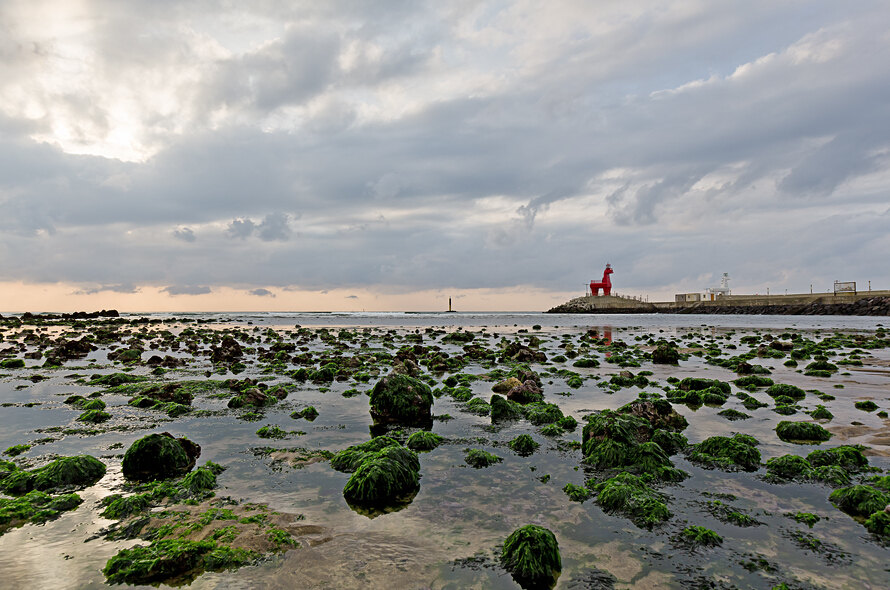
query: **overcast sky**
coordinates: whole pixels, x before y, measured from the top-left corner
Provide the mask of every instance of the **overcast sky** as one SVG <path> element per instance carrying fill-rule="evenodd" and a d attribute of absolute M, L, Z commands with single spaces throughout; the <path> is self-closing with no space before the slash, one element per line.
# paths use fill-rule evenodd
<path fill-rule="evenodd" d="M 438 1 L 2 0 L 0 15 L 0 310 L 22 310 L 40 292 L 39 304 L 59 309 L 104 304 L 176 308 L 430 308 L 451 294 L 464 299 L 464 308 L 536 309 L 576 294 L 610 262 L 616 291 L 656 299 L 715 286 L 727 271 L 735 293 L 827 291 L 837 279 L 890 289 L 890 6 L 885 0 L 827 1 Z"/>

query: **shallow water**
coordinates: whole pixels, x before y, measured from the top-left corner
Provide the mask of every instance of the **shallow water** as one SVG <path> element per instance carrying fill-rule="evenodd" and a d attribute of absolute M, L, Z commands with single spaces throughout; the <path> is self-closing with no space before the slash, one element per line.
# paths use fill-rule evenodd
<path fill-rule="evenodd" d="M 121 484 L 120 459 L 128 445 L 145 434 L 166 430 L 202 444 L 201 462 L 211 460 L 226 466 L 216 495 L 268 504 L 273 510 L 303 514 L 306 523 L 322 525 L 329 531 L 325 542 L 296 549 L 234 572 L 206 573 L 191 583 L 195 588 L 517 588 L 514 580 L 497 564 L 498 546 L 513 529 L 532 522 L 553 530 L 559 542 L 564 566 L 556 588 L 588 588 L 614 577 L 614 587 L 699 587 L 704 579 L 717 587 L 769 588 L 783 580 L 821 588 L 885 588 L 890 586 L 889 553 L 862 526 L 827 502 L 831 488 L 816 484 L 767 484 L 754 473 L 730 473 L 700 468 L 679 455 L 672 460 L 692 477 L 664 488 L 673 516 L 664 526 L 641 530 L 623 516 L 605 513 L 592 501 L 572 503 L 561 489 L 567 483 L 582 484 L 590 475 L 580 463 L 581 454 L 564 443 L 581 440 L 581 428 L 557 438 L 547 437 L 525 420 L 492 429 L 489 418 L 466 413 L 464 405 L 444 396 L 435 400 L 434 415 L 451 414 L 453 420 L 435 422 L 432 430 L 448 438 L 447 444 L 421 456 L 421 489 L 407 508 L 372 519 L 352 511 L 341 494 L 348 476 L 321 462 L 297 469 L 254 454 L 250 449 L 267 446 L 338 450 L 368 439 L 371 423 L 366 395 L 344 398 L 340 393 L 353 386 L 364 392 L 374 383 L 334 382 L 326 392 L 308 383 L 250 423 L 237 417 L 244 412 L 226 409 L 226 400 L 199 395 L 192 405 L 213 414 L 172 419 L 156 412 L 128 407 L 126 395 L 102 395 L 113 418 L 94 436 L 45 431 L 56 426 L 75 427 L 79 412 L 62 402 L 70 394 L 88 395 L 102 389 L 77 384 L 71 375 L 118 372 L 102 349 L 58 369 L 36 369 L 38 361 L 27 361 L 27 369 L 5 370 L 0 385 L 0 408 L 0 448 L 45 438 L 56 439 L 35 446 L 16 460 L 37 465 L 55 455 L 94 454 L 110 467 L 102 481 L 80 493 L 85 503 L 55 521 L 13 529 L 0 536 L 0 562 L 6 587 L 91 588 L 105 586 L 101 570 L 108 558 L 137 541 L 87 540 L 111 522 L 99 516 L 98 501 Z M 146 314 L 163 324 L 148 324 L 148 331 L 233 328 L 286 331 L 296 327 L 369 330 L 372 348 L 381 346 L 388 331 L 400 336 L 433 327 L 497 334 L 484 343 L 536 335 L 549 359 L 564 351 L 558 347 L 566 334 L 575 340 L 589 329 L 634 346 L 645 335 L 700 342 L 713 336 L 733 356 L 749 349 L 738 340 L 747 334 L 794 332 L 813 339 L 837 332 L 873 334 L 888 318 L 765 316 L 588 316 L 533 314 L 250 314 Z M 763 458 L 858 442 L 872 447 L 871 466 L 890 469 L 890 422 L 852 407 L 855 400 L 874 399 L 882 409 L 890 409 L 890 349 L 865 351 L 862 367 L 844 367 L 831 379 L 807 377 L 782 365 L 784 359 L 756 359 L 773 370 L 773 380 L 833 394 L 837 399 L 825 403 L 810 395 L 800 404 L 809 410 L 822 402 L 836 417 L 825 426 L 838 434 L 824 445 L 797 445 L 779 441 L 773 429 L 779 420 L 809 419 L 807 415 L 779 416 L 768 407 L 749 412 L 734 395 L 722 408 L 673 406 L 690 421 L 684 433 L 693 444 L 713 435 L 742 431 L 758 438 Z M 632 386 L 613 393 L 596 382 L 622 370 L 608 361 L 593 369 L 573 368 L 570 361 L 532 366 L 568 368 L 586 377 L 583 387 L 570 390 L 562 378 L 543 374 L 545 399 L 578 419 L 595 410 L 616 408 L 636 398 L 641 389 Z M 651 370 L 656 392 L 670 377 L 698 376 L 729 381 L 737 375 L 692 355 L 677 368 L 646 363 L 630 371 Z M 721 523 L 704 508 L 705 493 L 734 494 L 731 504 L 764 524 L 746 528 Z M 705 525 L 725 538 L 722 547 L 692 551 L 675 545 L 671 537 L 688 524 Z M 475 470 L 463 462 L 463 452 L 471 446 L 501 455 L 503 463 Z M 186 369 L 168 372 L 164 379 L 204 379 L 204 370 L 213 370 L 208 357 L 198 354 Z M 790 537 L 795 530 L 811 534 L 837 551 L 818 555 L 795 544 Z M 266 423 L 306 433 L 283 441 L 259 439 L 254 432 Z M 505 443 L 526 432 L 542 445 L 529 457 L 516 456 Z M 293 383 L 287 376 L 264 372 L 261 364 L 250 363 L 238 377 L 262 377 L 270 383 Z M 775 573 L 749 572 L 739 562 L 759 554 L 777 567 Z M 811 530 L 783 515 L 798 509 L 824 517 Z M 290 412 L 312 404 L 321 413 L 314 422 L 291 419 Z M 728 407 L 747 412 L 753 418 L 732 423 L 716 413 Z M 476 381 L 470 384 L 475 395 L 488 399 L 492 382 Z M 424 346 L 433 343 L 452 354 L 461 348 L 424 337 Z M 8 328 L 0 349 L 22 335 Z M 462 372 L 483 374 L 484 368 L 470 363 Z M 29 379 L 35 372 L 50 378 L 36 384 Z M 326 348 L 316 338 L 309 347 L 317 352 Z M 182 316 L 207 322 L 181 324 Z M 148 374 L 149 368 L 140 365 L 133 373 Z M 754 397 L 771 402 L 761 389 Z M 192 355 L 166 350 L 158 354 Z M 66 330 L 49 326 L 49 334 Z"/>

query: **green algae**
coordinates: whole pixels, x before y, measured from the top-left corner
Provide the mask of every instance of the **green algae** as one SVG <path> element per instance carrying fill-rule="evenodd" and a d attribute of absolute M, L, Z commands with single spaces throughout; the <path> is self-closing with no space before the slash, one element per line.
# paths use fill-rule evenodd
<path fill-rule="evenodd" d="M 813 468 L 809 461 L 803 457 L 787 454 L 782 456 L 771 458 L 766 463 L 767 474 L 783 479 L 809 479 L 813 474 Z"/>
<path fill-rule="evenodd" d="M 33 447 L 29 444 L 19 444 L 8 447 L 2 454 L 12 457 L 20 455 L 28 451 L 28 450 Z"/>
<path fill-rule="evenodd" d="M 366 442 L 351 446 L 335 454 L 332 458 L 330 463 L 332 468 L 338 471 L 349 473 L 354 472 L 361 463 L 364 458 L 385 448 L 390 446 L 397 447 L 401 446 L 397 440 L 386 436 L 377 436 Z"/>
<path fill-rule="evenodd" d="M 305 419 L 310 422 L 315 420 L 319 414 L 316 408 L 312 406 L 308 406 L 301 410 L 292 412 L 290 415 L 291 418 L 298 419 Z"/>
<path fill-rule="evenodd" d="M 557 405 L 545 402 L 533 402 L 521 406 L 524 417 L 531 423 L 537 426 L 554 423 L 564 418 L 563 413 Z"/>
<path fill-rule="evenodd" d="M 865 520 L 864 525 L 868 531 L 884 539 L 890 539 L 890 513 L 883 510 L 872 514 Z"/>
<path fill-rule="evenodd" d="M 869 464 L 868 459 L 863 453 L 866 447 L 859 445 L 842 445 L 828 449 L 818 449 L 813 451 L 807 455 L 807 459 L 814 467 L 829 466 L 837 466 L 842 468 L 849 472 L 856 473 L 867 468 Z"/>
<path fill-rule="evenodd" d="M 856 485 L 836 490 L 829 495 L 829 500 L 839 509 L 852 516 L 866 517 L 878 511 L 883 511 L 890 502 L 890 493 L 884 492 L 868 485 Z"/>
<path fill-rule="evenodd" d="M 811 528 L 817 523 L 821 520 L 821 517 L 815 514 L 804 512 L 798 511 L 795 513 L 786 513 L 785 516 L 792 519 L 799 523 L 804 524 Z"/>
<path fill-rule="evenodd" d="M 834 418 L 834 416 L 824 405 L 818 404 L 816 408 L 809 413 L 812 418 L 818 420 L 830 420 Z"/>
<path fill-rule="evenodd" d="M 10 528 L 29 522 L 36 524 L 42 523 L 56 518 L 64 512 L 72 510 L 82 503 L 80 496 L 75 493 L 66 494 L 54 497 L 44 492 L 33 490 L 22 496 L 11 499 L 0 498 L 0 535 Z"/>
<path fill-rule="evenodd" d="M 770 386 L 766 391 L 767 394 L 774 398 L 781 396 L 786 396 L 794 400 L 801 400 L 805 398 L 806 394 L 804 390 L 796 386 L 785 384 L 777 383 Z"/>
<path fill-rule="evenodd" d="M 82 413 L 77 419 L 77 421 L 89 423 L 101 423 L 111 419 L 112 415 L 110 413 L 100 410 L 94 409 L 92 410 L 88 410 Z"/>
<path fill-rule="evenodd" d="M 17 495 L 24 494 L 33 490 L 45 491 L 69 487 L 82 488 L 93 484 L 105 475 L 106 469 L 105 464 L 90 455 L 80 455 L 72 457 L 62 457 L 55 460 L 43 467 L 28 471 L 20 470 L 13 471 L 0 481 L 0 490 L 11 495 Z"/>
<path fill-rule="evenodd" d="M 374 509 L 382 509 L 402 503 L 407 498 L 415 493 L 419 487 L 419 463 L 416 453 L 400 446 L 388 446 L 364 457 L 345 485 L 343 492 L 345 499 L 351 504 Z"/>
<path fill-rule="evenodd" d="M 161 434 L 154 433 L 136 440 L 127 450 L 122 461 L 122 469 L 125 478 L 137 481 L 150 481 L 156 479 L 165 479 L 182 475 L 189 470 L 192 462 L 179 440 L 165 433 Z"/>
<path fill-rule="evenodd" d="M 147 546 L 138 546 L 120 551 L 108 561 L 103 570 L 107 582 L 111 584 L 150 584 L 179 579 L 188 581 L 204 571 L 218 571 L 243 566 L 256 560 L 260 555 L 248 550 L 222 546 L 213 541 L 192 541 L 184 539 L 163 539 L 153 542 Z"/>
<path fill-rule="evenodd" d="M 522 587 L 548 588 L 554 585 L 562 569 L 561 558 L 557 541 L 553 533 L 549 530 L 543 527 L 535 525 L 527 525 L 514 530 L 504 541 L 501 558 L 504 567 Z"/>
<path fill-rule="evenodd" d="M 281 428 L 276 425 L 266 425 L 256 431 L 256 435 L 261 438 L 269 438 L 282 439 L 287 437 L 290 433 L 281 429 Z"/>
<path fill-rule="evenodd" d="M 672 514 L 668 509 L 663 496 L 647 485 L 648 478 L 636 476 L 626 472 L 619 474 L 600 483 L 593 484 L 589 481 L 586 486 L 597 493 L 597 503 L 605 510 L 619 512 L 631 519 L 637 526 L 650 528 L 670 518 Z"/>
<path fill-rule="evenodd" d="M 750 419 L 752 417 L 748 414 L 731 408 L 720 411 L 716 414 L 731 421 Z"/>
<path fill-rule="evenodd" d="M 522 417 L 522 406 L 516 402 L 506 399 L 500 395 L 494 394 L 491 398 L 489 403 L 490 407 L 490 414 L 492 423 L 504 421 L 517 420 Z"/>
<path fill-rule="evenodd" d="M 815 423 L 803 422 L 781 421 L 775 428 L 778 438 L 784 441 L 803 444 L 824 442 L 830 439 L 832 435 L 820 425 Z"/>
<path fill-rule="evenodd" d="M 593 493 L 585 487 L 570 483 L 567 483 L 563 488 L 563 492 L 568 496 L 571 501 L 578 502 L 583 502 L 590 498 Z"/>
<path fill-rule="evenodd" d="M 444 437 L 435 433 L 427 431 L 418 431 L 411 434 L 406 441 L 406 446 L 413 451 L 430 451 L 434 449 L 444 442 Z"/>
<path fill-rule="evenodd" d="M 521 456 L 527 456 L 532 454 L 540 445 L 528 434 L 521 434 L 508 442 L 508 446 L 516 453 Z"/>
<path fill-rule="evenodd" d="M 713 547 L 722 545 L 723 538 L 714 531 L 702 526 L 692 525 L 685 528 L 677 535 L 677 540 L 684 544 L 691 547 Z"/>
<path fill-rule="evenodd" d="M 393 373 L 376 383 L 370 393 L 370 412 L 376 423 L 392 423 L 419 424 L 432 419 L 430 410 L 433 403 L 433 397 L 430 387 L 424 382 L 402 374 Z"/>
<path fill-rule="evenodd" d="M 867 400 L 863 401 L 859 401 L 854 403 L 854 408 L 868 412 L 876 410 L 879 406 L 875 402 L 871 400 Z"/>
<path fill-rule="evenodd" d="M 477 469 L 488 467 L 494 464 L 501 462 L 503 459 L 495 454 L 479 449 L 466 449 L 464 460 L 470 466 Z"/>
<path fill-rule="evenodd" d="M 715 436 L 709 438 L 696 445 L 692 445 L 688 458 L 692 461 L 706 467 L 717 468 L 729 471 L 738 470 L 755 471 L 760 467 L 761 452 L 756 447 L 759 441 L 748 435 L 736 434 L 731 437 Z"/>

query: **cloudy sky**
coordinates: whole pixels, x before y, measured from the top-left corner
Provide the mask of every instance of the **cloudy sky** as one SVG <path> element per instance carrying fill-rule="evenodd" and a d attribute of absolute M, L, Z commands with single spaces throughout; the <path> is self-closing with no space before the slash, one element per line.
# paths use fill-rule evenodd
<path fill-rule="evenodd" d="M 735 293 L 827 291 L 837 279 L 890 289 L 890 8 L 886 1 L 708 0 L 449 1 L 124 0 L 3 0 L 0 4 L 0 312 L 33 309 L 442 309 L 451 295 L 460 309 L 544 309 L 577 294 L 611 262 L 616 292 L 659 299 L 715 285 L 729 271 Z"/>

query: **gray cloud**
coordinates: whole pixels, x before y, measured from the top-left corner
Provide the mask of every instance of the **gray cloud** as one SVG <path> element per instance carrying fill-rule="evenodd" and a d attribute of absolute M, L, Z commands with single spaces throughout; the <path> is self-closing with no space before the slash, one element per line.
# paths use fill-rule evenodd
<path fill-rule="evenodd" d="M 211 293 L 211 289 L 206 286 L 182 285 L 172 285 L 162 289 L 162 291 L 174 296 L 183 295 L 199 295 Z"/>
<path fill-rule="evenodd" d="M 768 279 L 801 290 L 827 272 L 814 252 L 843 259 L 846 272 L 890 284 L 890 272 L 875 253 L 886 244 L 886 199 L 890 147 L 879 122 L 887 120 L 890 50 L 881 40 L 890 22 L 881 2 L 797 4 L 753 1 L 742 12 L 719 2 L 650 14 L 640 2 L 598 7 L 563 4 L 547 7 L 548 27 L 541 28 L 514 3 L 479 3 L 479 13 L 428 2 L 396 2 L 372 8 L 360 2 L 258 3 L 239 16 L 208 0 L 167 6 L 137 1 L 138 9 L 100 1 L 88 7 L 107 16 L 85 38 L 98 51 L 79 83 L 61 76 L 51 39 L 26 40 L 12 21 L 0 44 L 0 279 L 104 285 L 166 285 L 169 294 L 196 294 L 224 285 L 309 289 L 358 288 L 531 287 L 571 291 L 613 262 L 616 284 L 657 289 L 729 270 L 742 286 Z M 144 161 L 121 161 L 106 154 L 117 144 L 149 153 Z M 9 98 L 18 87 L 26 91 L 35 114 Z M 134 136 L 114 117 L 127 106 Z"/>
<path fill-rule="evenodd" d="M 194 232 L 190 228 L 186 227 L 178 228 L 173 230 L 173 236 L 177 239 L 190 243 L 196 241 L 197 238 Z"/>
<path fill-rule="evenodd" d="M 256 288 L 248 291 L 249 294 L 260 297 L 269 297 L 274 298 L 275 294 L 271 291 L 267 289 L 263 288 Z"/>

